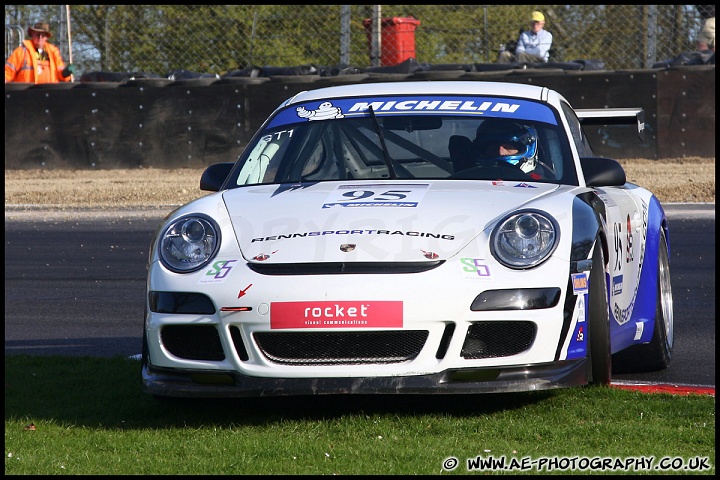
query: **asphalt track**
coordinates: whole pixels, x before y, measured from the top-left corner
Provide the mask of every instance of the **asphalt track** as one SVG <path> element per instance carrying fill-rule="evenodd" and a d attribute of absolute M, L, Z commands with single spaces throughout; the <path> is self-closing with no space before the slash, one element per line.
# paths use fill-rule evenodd
<path fill-rule="evenodd" d="M 148 246 L 155 229 L 162 218 L 172 207 L 148 210 L 101 211 L 97 210 L 49 211 L 29 206 L 6 205 L 5 218 L 5 354 L 91 356 L 132 356 L 140 353 Z M 650 392 L 661 392 L 715 394 L 715 204 L 665 204 L 670 223 L 670 261 L 675 313 L 675 352 L 673 362 L 668 370 L 641 374 L 613 374 L 613 383 L 620 388 L 632 388 Z"/>

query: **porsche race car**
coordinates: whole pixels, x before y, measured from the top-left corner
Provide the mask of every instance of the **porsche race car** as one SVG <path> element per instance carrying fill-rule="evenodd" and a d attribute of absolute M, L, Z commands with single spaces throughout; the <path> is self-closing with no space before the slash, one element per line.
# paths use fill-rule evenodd
<path fill-rule="evenodd" d="M 235 162 L 215 164 L 204 170 L 199 188 L 212 192 L 176 209 L 164 219 L 152 243 L 149 259 L 142 359 L 142 390 L 157 397 L 232 397 L 273 395 L 514 392 L 610 383 L 614 360 L 635 371 L 667 368 L 673 352 L 673 310 L 669 268 L 669 225 L 660 202 L 650 191 L 628 182 L 621 164 L 595 155 L 583 129 L 585 124 L 627 123 L 643 133 L 643 110 L 638 108 L 574 109 L 560 93 L 542 86 L 474 81 L 359 83 L 306 91 L 287 99 L 270 115 Z"/>

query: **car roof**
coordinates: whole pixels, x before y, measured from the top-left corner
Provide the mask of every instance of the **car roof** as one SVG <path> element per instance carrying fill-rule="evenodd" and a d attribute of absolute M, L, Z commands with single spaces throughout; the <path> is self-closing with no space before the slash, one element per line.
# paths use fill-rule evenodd
<path fill-rule="evenodd" d="M 535 85 L 521 84 L 506 82 L 464 81 L 412 81 L 408 82 L 394 82 L 357 84 L 327 87 L 301 92 L 286 101 L 284 106 L 302 102 L 342 97 L 358 97 L 382 95 L 480 95 L 505 96 L 511 96 L 535 100 L 547 101 L 550 92 L 548 88 Z"/>

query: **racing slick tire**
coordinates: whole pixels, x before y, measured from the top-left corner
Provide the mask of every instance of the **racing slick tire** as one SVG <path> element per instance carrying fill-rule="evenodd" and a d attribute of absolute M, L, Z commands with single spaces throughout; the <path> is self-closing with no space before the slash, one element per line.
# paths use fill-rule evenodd
<path fill-rule="evenodd" d="M 655 371 L 667 368 L 671 361 L 674 345 L 674 336 L 673 301 L 671 288 L 667 241 L 664 231 L 660 231 L 659 239 L 656 309 L 653 334 L 650 342 L 646 344 L 634 345 L 614 355 L 616 366 L 616 373 L 635 373 Z"/>
<path fill-rule="evenodd" d="M 587 341 L 591 375 L 589 383 L 593 385 L 610 385 L 612 369 L 612 360 L 610 344 L 609 313 L 608 293 L 606 281 L 604 255 L 601 241 L 598 236 L 595 243 L 589 281 L 588 319 L 588 337 Z"/>

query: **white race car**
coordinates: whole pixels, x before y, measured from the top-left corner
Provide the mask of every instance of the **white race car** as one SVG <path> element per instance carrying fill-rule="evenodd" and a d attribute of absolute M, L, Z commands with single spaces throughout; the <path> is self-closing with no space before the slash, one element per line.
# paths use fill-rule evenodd
<path fill-rule="evenodd" d="M 299 93 L 278 106 L 234 163 L 213 164 L 202 174 L 200 189 L 214 192 L 174 210 L 162 223 L 150 251 L 142 363 L 142 390 L 157 397 L 215 397 L 361 393 L 471 393 L 525 391 L 610 382 L 613 360 L 635 371 L 667 368 L 673 349 L 673 307 L 670 281 L 668 221 L 658 200 L 650 191 L 628 182 L 619 162 L 594 156 L 581 124 L 632 123 L 643 133 L 642 109 L 574 110 L 558 92 L 540 86 L 472 81 L 440 82 L 396 82 L 330 87 Z"/>

